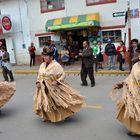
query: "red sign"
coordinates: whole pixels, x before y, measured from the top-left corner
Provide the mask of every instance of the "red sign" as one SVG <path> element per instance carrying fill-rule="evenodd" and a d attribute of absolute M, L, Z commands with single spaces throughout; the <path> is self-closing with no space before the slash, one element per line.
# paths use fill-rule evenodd
<path fill-rule="evenodd" d="M 3 33 L 1 20 L 0 21 L 0 34 Z"/>
<path fill-rule="evenodd" d="M 1 20 L 3 28 L 7 31 L 11 30 L 12 26 L 12 23 L 9 17 L 7 16 L 2 17 L 2 20 Z"/>

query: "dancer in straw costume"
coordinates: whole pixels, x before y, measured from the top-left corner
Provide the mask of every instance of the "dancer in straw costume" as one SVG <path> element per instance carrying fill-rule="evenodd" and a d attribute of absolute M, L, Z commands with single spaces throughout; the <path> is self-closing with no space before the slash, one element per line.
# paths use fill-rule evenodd
<path fill-rule="evenodd" d="M 128 134 L 128 135 L 133 136 L 140 135 L 140 61 L 135 64 L 134 65 L 129 76 L 124 80 L 122 84 L 116 84 L 113 88 L 111 96 L 116 98 L 113 99 L 117 99 L 117 119 L 122 123 L 123 123 L 126 128 L 130 131 Z M 123 94 L 120 94 L 121 93 Z"/>
<path fill-rule="evenodd" d="M 58 122 L 64 120 L 68 117 L 72 115 L 76 112 L 79 112 L 80 108 L 81 108 L 83 103 L 84 103 L 84 97 L 80 95 L 77 91 L 64 82 L 65 74 L 63 69 L 60 64 L 53 60 L 53 52 L 48 47 L 44 47 L 42 54 L 45 62 L 43 62 L 40 66 L 38 73 L 38 76 L 36 84 L 37 88 L 36 93 L 34 97 L 34 112 L 38 115 L 45 121 Z"/>

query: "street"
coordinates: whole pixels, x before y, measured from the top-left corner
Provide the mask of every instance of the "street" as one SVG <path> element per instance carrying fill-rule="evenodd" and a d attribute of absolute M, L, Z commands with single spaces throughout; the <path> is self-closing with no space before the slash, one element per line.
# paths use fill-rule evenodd
<path fill-rule="evenodd" d="M 16 85 L 16 90 L 15 94 L 9 102 L 1 109 L 0 122 L 0 140 L 133 140 L 131 139 L 138 140 L 140 137 L 132 138 L 127 135 L 127 131 L 128 132 L 124 126 L 116 120 L 115 115 L 116 110 L 115 109 L 115 104 L 109 96 L 113 83 L 121 82 L 126 76 L 110 76 L 108 75 L 104 76 L 100 75 L 96 76 L 96 87 L 90 87 L 90 85 L 87 87 L 80 87 L 80 77 L 77 75 L 73 75 L 67 76 L 66 81 L 73 87 L 79 91 L 82 95 L 86 96 L 86 105 L 82 108 L 80 112 L 74 115 L 70 118 L 62 122 L 58 123 L 46 123 L 41 120 L 37 115 L 33 113 L 32 108 L 33 98 L 35 90 L 35 85 L 36 75 L 15 75 Z M 3 80 L 1 75 L 0 80 Z"/>

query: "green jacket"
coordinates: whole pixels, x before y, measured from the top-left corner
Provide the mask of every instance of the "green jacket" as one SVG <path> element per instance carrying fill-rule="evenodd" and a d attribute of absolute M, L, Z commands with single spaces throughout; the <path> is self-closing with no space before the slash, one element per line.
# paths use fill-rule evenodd
<path fill-rule="evenodd" d="M 99 49 L 97 45 L 93 47 L 92 46 L 93 55 L 95 56 L 99 55 L 98 54 Z"/>

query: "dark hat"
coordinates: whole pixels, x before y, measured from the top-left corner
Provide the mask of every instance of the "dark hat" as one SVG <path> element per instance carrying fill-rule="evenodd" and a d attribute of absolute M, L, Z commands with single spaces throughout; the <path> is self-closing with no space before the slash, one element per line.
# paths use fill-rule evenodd
<path fill-rule="evenodd" d="M 138 43 L 137 47 L 136 52 L 139 52 L 140 54 L 140 43 Z"/>
<path fill-rule="evenodd" d="M 42 55 L 46 55 L 53 56 L 53 52 L 49 47 L 45 46 L 43 49 Z"/>

